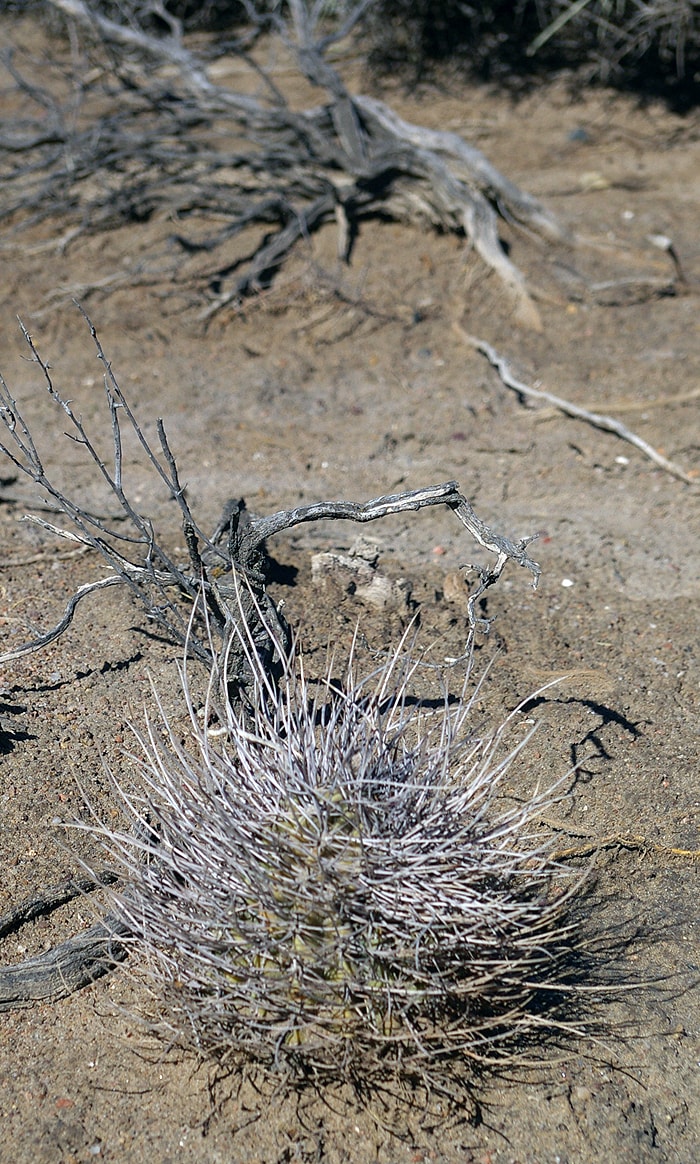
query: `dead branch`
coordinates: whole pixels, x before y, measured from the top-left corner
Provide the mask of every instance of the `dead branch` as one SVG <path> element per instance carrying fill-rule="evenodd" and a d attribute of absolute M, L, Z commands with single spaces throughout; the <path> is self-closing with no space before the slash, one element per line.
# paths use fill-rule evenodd
<path fill-rule="evenodd" d="M 498 238 L 498 216 L 559 244 L 572 241 L 566 231 L 538 201 L 520 190 L 457 134 L 429 130 L 401 120 L 386 104 L 368 96 L 351 95 L 337 70 L 325 59 L 328 48 L 361 20 L 372 0 L 348 5 L 346 19 L 337 28 L 320 27 L 321 5 L 292 0 L 287 18 L 280 7 L 266 17 L 305 77 L 327 95 L 325 104 L 299 112 L 293 110 L 268 73 L 249 58 L 246 41 L 233 50 L 268 82 L 261 98 L 238 92 L 212 81 L 203 55 L 185 45 L 179 23 L 173 20 L 169 35 L 158 37 L 132 20 L 109 19 L 85 0 L 46 0 L 82 32 L 90 52 L 98 54 L 100 77 L 89 84 L 69 65 L 70 93 L 63 103 L 8 56 L 4 62 L 18 88 L 40 114 L 7 132 L 0 215 L 17 230 L 56 213 L 78 224 L 68 240 L 127 221 L 143 221 L 159 214 L 179 224 L 152 262 L 181 283 L 194 279 L 208 301 L 200 313 L 203 319 L 267 285 L 297 243 L 331 220 L 339 224 L 339 252 L 346 260 L 359 223 L 365 216 L 381 214 L 465 235 L 486 264 L 496 272 L 514 298 L 518 319 L 532 328 L 542 326 L 525 277 L 507 257 Z M 273 228 L 253 245 L 248 257 L 230 253 L 232 239 L 255 226 Z M 193 261 L 208 252 L 221 256 L 204 271 Z M 263 18 L 252 3 L 245 6 L 250 19 L 262 28 Z M 223 219 L 225 226 L 202 231 L 202 225 Z M 105 293 L 113 285 L 101 279 Z"/>
<path fill-rule="evenodd" d="M 467 600 L 466 616 L 469 632 L 488 629 L 488 621 L 477 616 L 476 605 L 483 593 L 497 581 L 509 560 L 529 570 L 536 586 L 540 571 L 527 552 L 531 537 L 515 542 L 494 531 L 479 518 L 454 481 L 376 498 L 364 504 L 342 501 L 324 501 L 262 517 L 250 515 L 243 500 L 228 501 L 215 531 L 208 537 L 192 514 L 162 419 L 155 424 L 160 450 L 156 453 L 120 387 L 93 324 L 83 310 L 101 364 L 111 431 L 112 463 L 107 465 L 81 418 L 55 386 L 48 363 L 40 355 L 27 329 L 20 325 L 51 402 L 70 427 L 67 437 L 81 446 L 116 503 L 126 526 L 87 510 L 55 483 L 45 468 L 28 421 L 0 375 L 0 418 L 6 430 L 0 449 L 17 470 L 28 476 L 69 520 L 74 529 L 65 529 L 34 515 L 29 519 L 55 536 L 98 552 L 111 570 L 107 577 L 82 585 L 71 598 L 60 621 L 48 631 L 0 655 L 0 662 L 8 662 L 54 642 L 69 628 L 80 601 L 97 590 L 124 584 L 171 639 L 213 667 L 225 656 L 229 667 L 223 679 L 228 686 L 245 687 L 248 663 L 236 653 L 234 628 L 242 610 L 272 675 L 281 649 L 291 650 L 290 628 L 266 592 L 269 568 L 266 546 L 268 539 L 299 524 L 330 519 L 364 523 L 437 505 L 449 507 L 477 544 L 496 557 L 490 568 L 476 567 L 478 582 Z M 122 451 L 123 425 L 127 425 L 140 444 L 144 459 L 179 508 L 190 561 L 188 570 L 176 564 L 156 536 L 152 522 L 131 503 L 123 478 Z"/>
<path fill-rule="evenodd" d="M 92 983 L 126 958 L 127 948 L 119 939 L 128 936 L 129 930 L 115 915 L 111 914 L 84 932 L 71 938 L 43 954 L 14 965 L 0 967 L 0 1011 L 26 1006 L 38 1001 L 61 999 Z"/>
<path fill-rule="evenodd" d="M 0 663 L 6 663 L 24 656 L 49 645 L 57 640 L 68 628 L 72 623 L 75 611 L 81 600 L 89 594 L 113 585 L 119 584 L 122 580 L 119 576 L 114 575 L 91 583 L 86 583 L 78 589 L 68 602 L 63 616 L 53 628 L 16 648 L 0 655 Z"/>
<path fill-rule="evenodd" d="M 567 415 L 584 421 L 599 429 L 613 433 L 637 448 L 647 457 L 667 472 L 685 483 L 691 485 L 697 484 L 682 468 L 666 458 L 640 437 L 614 418 L 591 411 L 541 389 L 536 389 L 517 379 L 511 371 L 509 363 L 502 357 L 485 341 L 468 335 L 458 323 L 454 323 L 453 327 L 456 333 L 463 341 L 483 354 L 497 371 L 504 385 L 513 390 L 521 396 L 545 402 Z"/>
<path fill-rule="evenodd" d="M 621 398 L 605 401 L 606 406 L 617 413 L 644 412 L 690 402 L 700 398 L 700 387 L 688 391 L 650 398 L 640 399 Z M 538 410 L 538 419 L 545 420 L 555 414 L 557 410 L 553 407 Z M 592 409 L 593 413 L 598 410 Z"/>

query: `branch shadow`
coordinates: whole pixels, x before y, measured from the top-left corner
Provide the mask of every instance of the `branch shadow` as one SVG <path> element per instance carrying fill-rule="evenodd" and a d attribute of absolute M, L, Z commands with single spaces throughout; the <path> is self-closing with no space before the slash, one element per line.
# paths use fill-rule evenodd
<path fill-rule="evenodd" d="M 575 697 L 555 698 L 545 695 L 539 695 L 524 703 L 520 709 L 524 712 L 530 712 L 539 707 L 555 705 L 566 707 L 574 706 L 586 709 L 598 717 L 598 722 L 570 745 L 571 766 L 576 772 L 576 782 L 587 783 L 599 773 L 588 766 L 594 759 L 609 762 L 614 758 L 602 736 L 604 729 L 612 725 L 620 728 L 634 739 L 640 738 L 644 734 L 640 725 L 650 724 L 649 720 L 632 721 L 621 712 L 610 706 L 595 700 Z M 581 757 L 592 744 L 593 752 L 587 755 L 585 766 Z"/>

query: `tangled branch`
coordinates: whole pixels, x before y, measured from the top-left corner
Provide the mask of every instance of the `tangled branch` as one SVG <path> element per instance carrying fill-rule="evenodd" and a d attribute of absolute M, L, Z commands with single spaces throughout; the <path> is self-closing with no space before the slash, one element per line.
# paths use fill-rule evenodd
<path fill-rule="evenodd" d="M 188 47 L 179 22 L 172 16 L 168 34 L 160 37 L 136 18 L 109 19 L 87 0 L 47 0 L 84 38 L 98 65 L 84 77 L 74 61 L 49 85 L 39 84 L 6 53 L 5 64 L 28 106 L 38 107 L 38 116 L 13 125 L 1 136 L 8 155 L 1 174 L 0 218 L 17 229 L 58 214 L 73 221 L 62 243 L 68 247 L 78 235 L 160 215 L 176 226 L 163 241 L 163 252 L 146 260 L 146 267 L 195 290 L 203 321 L 266 286 L 295 246 L 329 220 L 338 223 L 338 256 L 347 261 L 361 219 L 378 214 L 465 235 L 485 263 L 494 270 L 511 293 L 519 320 L 539 329 L 540 317 L 523 275 L 505 253 L 498 236 L 498 216 L 552 241 L 570 242 L 566 230 L 537 200 L 520 190 L 457 134 L 427 129 L 402 120 L 381 100 L 351 93 L 326 54 L 363 18 L 371 0 L 350 4 L 334 29 L 320 23 L 322 5 L 295 0 L 264 15 L 251 3 L 245 4 L 251 31 L 221 49 L 237 56 L 265 85 L 260 97 L 238 92 L 213 80 L 206 53 Z M 290 51 L 300 73 L 327 96 L 322 105 L 298 112 L 250 53 L 250 41 L 265 27 Z M 255 226 L 264 230 L 246 253 L 243 234 Z M 67 87 L 64 101 L 54 90 Z"/>
<path fill-rule="evenodd" d="M 27 419 L 0 375 L 0 417 L 6 432 L 0 451 L 48 497 L 55 509 L 69 519 L 73 529 L 64 529 L 40 517 L 28 518 L 57 536 L 99 552 L 111 571 L 107 577 L 82 585 L 71 598 L 61 620 L 52 629 L 0 655 L 0 662 L 8 662 L 57 640 L 70 626 L 78 604 L 91 593 L 120 583 L 130 589 L 153 621 L 173 640 L 213 668 L 221 657 L 227 660 L 222 678 L 229 688 L 245 687 L 249 669 L 245 657 L 236 650 L 237 637 L 232 633 L 243 611 L 264 666 L 272 673 L 281 664 L 279 642 L 284 643 L 283 655 L 291 649 L 290 627 L 265 590 L 269 578 L 268 539 L 299 524 L 331 519 L 363 523 L 436 505 L 448 506 L 478 545 L 496 557 L 490 568 L 476 567 L 479 581 L 467 600 L 468 632 L 489 627 L 475 612 L 478 600 L 498 579 L 509 559 L 529 570 L 536 585 L 540 570 L 526 552 L 531 537 L 514 542 L 493 530 L 480 519 L 454 481 L 376 498 L 363 504 L 344 501 L 323 501 L 260 517 L 249 514 L 244 499 L 228 500 L 216 529 L 208 536 L 192 513 L 162 418 L 155 422 L 159 448 L 154 448 L 122 391 L 92 323 L 83 310 L 102 368 L 111 429 L 112 459 L 108 466 L 82 419 L 55 386 L 50 369 L 24 325 L 20 325 L 51 401 L 69 426 L 67 437 L 82 447 L 118 506 L 119 523 L 91 512 L 63 491 L 46 469 Z M 188 568 L 178 564 L 156 536 L 151 519 L 142 514 L 130 498 L 123 479 L 123 425 L 137 438 L 146 463 L 179 506 L 189 558 Z"/>

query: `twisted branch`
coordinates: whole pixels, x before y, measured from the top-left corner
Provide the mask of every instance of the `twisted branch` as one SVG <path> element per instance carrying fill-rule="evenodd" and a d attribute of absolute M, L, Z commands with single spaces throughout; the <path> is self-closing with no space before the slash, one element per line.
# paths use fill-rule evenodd
<path fill-rule="evenodd" d="M 455 134 L 430 130 L 401 120 L 383 101 L 350 93 L 339 72 L 326 60 L 327 49 L 362 20 L 372 0 L 350 4 L 345 21 L 330 30 L 320 26 L 321 5 L 292 0 L 287 18 L 279 11 L 264 16 L 251 2 L 245 8 L 255 30 L 269 25 L 292 53 L 300 72 L 326 95 L 325 104 L 300 112 L 292 109 L 267 72 L 251 61 L 242 42 L 238 54 L 268 82 L 264 100 L 234 91 L 211 80 L 205 58 L 184 45 L 179 21 L 171 21 L 170 35 L 157 37 L 136 22 L 108 18 L 86 0 L 46 0 L 96 42 L 102 67 L 105 53 L 115 63 L 102 82 L 109 85 L 109 111 L 91 111 L 91 93 L 76 72 L 68 110 L 8 58 L 5 65 L 29 102 L 39 106 L 40 117 L 6 136 L 10 149 L 1 177 L 0 218 L 12 216 L 17 227 L 57 212 L 79 220 L 67 246 L 80 232 L 102 230 L 120 220 L 146 219 L 165 206 L 181 225 L 165 257 L 175 280 L 182 282 L 189 255 L 216 249 L 251 225 L 272 223 L 275 229 L 259 241 L 248 258 L 222 262 L 203 276 L 200 266 L 194 274 L 209 300 L 198 313 L 205 322 L 223 308 L 266 286 L 297 243 L 327 221 L 339 220 L 339 252 L 345 260 L 359 219 L 378 213 L 465 235 L 486 264 L 494 270 L 513 295 L 518 319 L 533 329 L 542 326 L 524 276 L 505 254 L 498 236 L 498 215 L 559 244 L 571 242 L 569 234 L 537 200 L 517 188 L 478 151 Z M 186 224 L 210 215 L 227 223 L 208 238 L 195 237 Z M 234 151 L 221 146 L 226 137 L 244 143 Z M 238 176 L 235 185 L 220 173 L 233 168 Z M 102 182 L 85 184 L 99 172 Z M 74 115 L 77 92 L 80 116 Z"/>

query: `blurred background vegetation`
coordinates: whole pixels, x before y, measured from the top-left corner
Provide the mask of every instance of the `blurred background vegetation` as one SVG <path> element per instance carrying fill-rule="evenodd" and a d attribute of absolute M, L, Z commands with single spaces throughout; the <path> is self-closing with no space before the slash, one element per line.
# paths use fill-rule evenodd
<path fill-rule="evenodd" d="M 368 63 L 378 80 L 389 72 L 410 87 L 450 69 L 465 77 L 494 82 L 518 91 L 546 76 L 565 74 L 573 86 L 599 82 L 652 95 L 664 95 L 687 107 L 700 96 L 700 0 L 462 0 L 373 0 L 356 34 Z M 225 34 L 255 17 L 264 24 L 285 6 L 282 0 L 114 0 L 91 0 L 91 7 L 109 17 L 130 20 L 154 34 L 169 35 L 176 20 L 185 31 L 206 30 Z M 55 21 L 56 16 L 42 0 L 0 0 L 0 12 L 39 13 Z M 341 17 L 357 5 L 350 0 L 317 0 L 330 20 Z"/>

